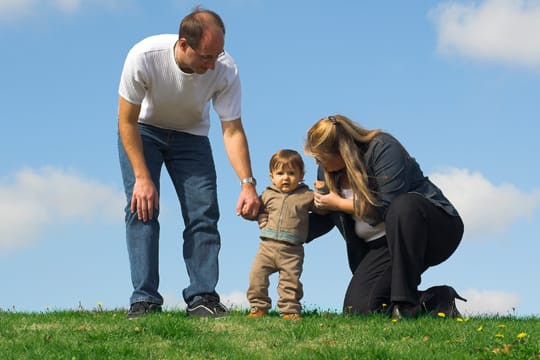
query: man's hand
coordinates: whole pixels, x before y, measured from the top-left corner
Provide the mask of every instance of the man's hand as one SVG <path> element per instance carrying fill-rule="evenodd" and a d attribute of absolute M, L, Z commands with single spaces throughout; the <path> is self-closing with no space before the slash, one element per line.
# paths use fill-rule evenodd
<path fill-rule="evenodd" d="M 131 199 L 131 211 L 132 213 L 136 211 L 138 219 L 144 222 L 152 219 L 154 214 L 154 210 L 158 209 L 159 205 L 159 196 L 156 188 L 151 179 L 145 179 L 137 179 L 134 185 L 132 198 Z"/>
<path fill-rule="evenodd" d="M 255 188 L 252 184 L 242 184 L 242 190 L 239 196 L 236 209 L 236 214 L 243 217 L 245 219 L 251 220 L 256 219 L 257 215 L 258 215 L 261 204 Z"/>
<path fill-rule="evenodd" d="M 133 188 L 130 208 L 132 213 L 137 212 L 138 219 L 145 222 L 152 219 L 154 214 L 154 210 L 158 208 L 159 204 L 159 198 L 157 190 L 152 180 L 144 158 L 140 132 L 138 128 L 138 117 L 140 113 L 141 106 L 130 102 L 120 96 L 119 99 L 119 115 L 118 122 L 119 132 L 124 148 L 132 167 L 134 175 L 136 179 Z"/>
<path fill-rule="evenodd" d="M 222 121 L 222 129 L 225 148 L 230 162 L 237 175 L 241 180 L 252 176 L 248 145 L 240 117 L 238 119 L 230 121 Z M 250 220 L 255 219 L 259 211 L 260 205 L 260 201 L 257 193 L 254 184 L 250 183 L 241 184 L 242 188 L 241 192 L 239 196 L 236 208 L 236 214 Z"/>

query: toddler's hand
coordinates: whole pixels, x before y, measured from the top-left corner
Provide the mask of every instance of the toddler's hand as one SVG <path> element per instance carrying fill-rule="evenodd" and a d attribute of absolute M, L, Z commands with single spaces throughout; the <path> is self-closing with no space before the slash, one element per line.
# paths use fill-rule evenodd
<path fill-rule="evenodd" d="M 268 222 L 268 214 L 265 209 L 265 212 L 260 213 L 257 218 L 259 226 L 260 229 L 265 228 Z"/>
<path fill-rule="evenodd" d="M 314 187 L 317 192 L 321 194 L 328 194 L 329 192 L 329 190 L 324 181 L 316 180 L 314 183 Z"/>

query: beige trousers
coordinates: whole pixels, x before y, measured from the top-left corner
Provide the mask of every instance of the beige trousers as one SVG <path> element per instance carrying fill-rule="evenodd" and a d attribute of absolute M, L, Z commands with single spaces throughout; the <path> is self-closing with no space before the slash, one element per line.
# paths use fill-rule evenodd
<path fill-rule="evenodd" d="M 269 277 L 274 273 L 279 272 L 278 286 L 277 290 L 279 298 L 277 302 L 277 308 L 280 313 L 285 314 L 301 314 L 301 308 L 300 301 L 303 296 L 303 286 L 300 280 L 304 258 L 304 249 L 302 245 L 296 246 L 285 242 L 268 239 L 260 242 L 259 248 L 254 260 L 250 273 L 247 295 L 251 308 L 256 308 L 267 311 L 271 309 L 271 300 L 268 295 L 269 281 Z"/>

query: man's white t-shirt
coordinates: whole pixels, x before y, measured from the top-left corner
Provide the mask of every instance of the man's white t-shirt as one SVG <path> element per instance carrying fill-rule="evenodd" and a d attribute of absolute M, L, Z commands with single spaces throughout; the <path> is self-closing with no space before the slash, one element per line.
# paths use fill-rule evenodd
<path fill-rule="evenodd" d="M 139 42 L 129 51 L 124 64 L 119 87 L 119 95 L 131 103 L 142 106 L 138 122 L 162 128 L 185 132 L 196 135 L 207 136 L 209 132 L 210 120 L 210 101 L 221 121 L 231 121 L 241 117 L 241 88 L 237 65 L 228 53 L 221 54 L 215 64 L 215 70 L 210 69 L 204 74 L 192 74 L 184 73 L 178 66 L 175 60 L 173 50 L 179 35 L 169 34 L 148 37 Z"/>

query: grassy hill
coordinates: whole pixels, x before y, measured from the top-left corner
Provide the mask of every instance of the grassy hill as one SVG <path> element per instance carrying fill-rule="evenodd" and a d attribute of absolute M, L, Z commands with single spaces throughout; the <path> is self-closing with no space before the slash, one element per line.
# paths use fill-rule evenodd
<path fill-rule="evenodd" d="M 457 319 L 422 317 L 417 319 L 394 322 L 382 315 L 365 316 L 344 316 L 339 314 L 314 311 L 307 313 L 301 321 L 282 320 L 275 312 L 262 319 L 246 319 L 246 311 L 232 311 L 229 317 L 218 319 L 206 319 L 188 318 L 184 311 L 165 312 L 134 320 L 126 320 L 124 310 L 106 311 L 99 309 L 93 311 L 56 311 L 40 313 L 24 313 L 0 310 L 0 358 L 5 359 L 222 359 L 348 359 L 540 359 L 540 318 L 492 317 L 480 317 Z"/>

